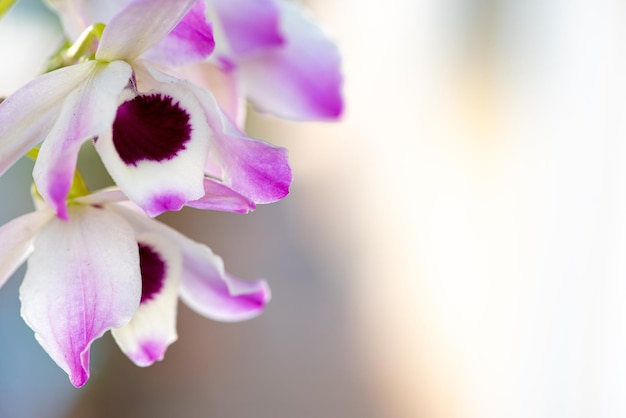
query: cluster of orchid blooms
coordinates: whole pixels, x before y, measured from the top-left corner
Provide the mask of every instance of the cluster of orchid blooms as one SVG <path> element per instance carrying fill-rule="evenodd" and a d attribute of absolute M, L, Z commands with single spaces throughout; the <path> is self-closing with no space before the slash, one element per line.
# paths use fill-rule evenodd
<path fill-rule="evenodd" d="M 168 346 L 176 340 L 176 314 L 178 297 L 199 314 L 219 321 L 240 321 L 259 315 L 271 296 L 265 280 L 243 281 L 226 273 L 221 259 L 208 248 L 152 218 L 162 213 L 188 207 L 243 213 L 286 196 L 292 179 L 286 150 L 247 136 L 242 129 L 247 100 L 262 112 L 292 120 L 333 120 L 342 113 L 340 58 L 336 47 L 304 10 L 289 0 L 46 0 L 61 20 L 67 42 L 50 61 L 50 70 L 14 92 L 0 104 L 0 175 L 26 154 L 35 159 L 32 193 L 36 210 L 15 219 L 0 228 L 0 286 L 28 259 L 26 274 L 19 290 L 22 316 L 43 348 L 79 388 L 89 379 L 89 352 L 92 342 L 109 330 L 122 351 L 139 367 L 162 359 Z M 80 147 L 90 140 L 117 187 L 90 192 L 76 167 Z"/>

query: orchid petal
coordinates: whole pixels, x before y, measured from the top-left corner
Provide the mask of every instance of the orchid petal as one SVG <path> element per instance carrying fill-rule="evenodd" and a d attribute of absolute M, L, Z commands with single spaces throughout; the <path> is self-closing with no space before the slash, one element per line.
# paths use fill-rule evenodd
<path fill-rule="evenodd" d="M 231 52 L 237 57 L 241 57 L 257 53 L 283 44 L 284 41 L 279 29 L 279 9 L 273 0 L 211 0 L 215 12 Z"/>
<path fill-rule="evenodd" d="M 228 120 L 225 124 L 230 125 L 221 135 L 216 135 L 216 158 L 224 171 L 224 183 L 228 185 L 234 190 L 247 197 L 258 204 L 272 203 L 285 197 L 289 192 L 292 176 L 288 161 L 287 149 L 277 147 L 262 141 L 250 138 L 237 129 Z"/>
<path fill-rule="evenodd" d="M 4 172 L 29 150 L 43 140 L 55 122 L 61 110 L 61 102 L 78 86 L 85 83 L 92 72 L 94 63 L 87 63 L 61 69 L 42 75 L 15 92 L 0 104 L 0 176 Z"/>
<path fill-rule="evenodd" d="M 91 193 L 88 195 L 79 197 L 74 199 L 75 202 L 87 205 L 100 205 L 106 203 L 112 203 L 124 201 L 128 200 L 127 196 L 120 190 L 114 186 L 110 188 L 104 189 Z"/>
<path fill-rule="evenodd" d="M 177 340 L 176 323 L 179 284 L 182 268 L 182 259 L 179 251 L 163 237 L 155 234 L 144 234 L 137 238 L 140 250 L 140 261 L 143 285 L 141 303 L 131 322 L 123 327 L 112 330 L 112 334 L 122 351 L 136 364 L 143 367 L 148 366 L 163 359 L 167 347 Z"/>
<path fill-rule="evenodd" d="M 279 117 L 295 120 L 329 120 L 339 117 L 343 109 L 343 100 L 341 96 L 342 77 L 340 69 L 340 56 L 337 48 L 321 29 L 305 12 L 289 1 L 278 1 L 281 11 L 281 30 L 286 40 L 285 45 L 239 63 L 240 74 L 246 86 L 248 97 L 260 111 L 271 113 Z"/>
<path fill-rule="evenodd" d="M 84 81 L 71 92 L 64 101 L 58 118 L 41 147 L 33 172 L 35 182 L 42 196 L 61 218 L 67 219 L 66 197 L 72 183 L 79 150 L 84 141 L 98 135 L 109 128 L 114 120 L 118 97 L 130 78 L 131 68 L 126 62 L 118 61 L 107 64 L 91 61 L 80 65 L 88 74 Z"/>
<path fill-rule="evenodd" d="M 207 246 L 193 241 L 172 228 L 144 216 L 119 204 L 115 204 L 110 207 L 119 213 L 135 228 L 137 234 L 152 232 L 163 236 L 175 245 L 181 251 L 183 258 L 183 271 L 180 295 L 190 308 L 202 315 L 212 319 L 229 322 L 246 320 L 259 315 L 271 298 L 270 290 L 265 280 L 259 280 L 249 281 L 236 278 L 225 272 L 222 259 L 213 253 Z"/>
<path fill-rule="evenodd" d="M 128 224 L 114 212 L 92 207 L 74 205 L 70 208 L 71 222 L 54 219 L 39 234 L 34 243 L 34 251 L 28 262 L 28 267 L 20 292 L 23 319 L 35 332 L 35 337 L 56 363 L 68 374 L 73 385 L 81 387 L 89 379 L 89 352 L 91 343 L 109 329 L 123 326 L 131 320 L 139 305 L 141 290 L 138 250 L 133 231 Z"/>
<path fill-rule="evenodd" d="M 45 3 L 54 10 L 60 19 L 65 33 L 68 39 L 74 40 L 90 25 L 96 23 L 102 23 L 106 24 L 119 12 L 129 5 L 133 0 L 46 0 Z"/>
<path fill-rule="evenodd" d="M 36 211 L 21 216 L 0 227 L 0 288 L 15 271 L 30 255 L 33 249 L 33 242 L 37 233 L 54 217 L 54 213 L 50 211 Z"/>
<path fill-rule="evenodd" d="M 96 59 L 107 61 L 121 60 L 132 61 L 157 44 L 177 25 L 194 4 L 196 0 L 136 0 L 110 20 L 104 31 L 96 53 Z"/>
<path fill-rule="evenodd" d="M 204 176 L 203 171 L 207 157 L 210 133 L 202 108 L 194 96 L 178 88 L 176 84 L 165 83 L 144 94 L 138 95 L 124 103 L 119 107 L 113 129 L 102 134 L 95 143 L 97 151 L 111 176 L 128 197 L 139 205 L 152 217 L 168 210 L 178 210 L 188 201 L 198 199 L 204 195 L 203 180 Z"/>
<path fill-rule="evenodd" d="M 209 178 L 204 178 L 204 186 L 205 194 L 202 198 L 187 203 L 187 206 L 204 210 L 211 210 L 240 213 L 247 213 L 255 209 L 254 202 L 238 193 L 221 183 Z"/>
<path fill-rule="evenodd" d="M 209 156 L 215 161 L 209 161 L 208 166 L 216 164 L 222 168 L 223 182 L 233 190 L 245 196 L 258 204 L 270 203 L 279 200 L 288 194 L 292 176 L 288 161 L 286 149 L 274 146 L 265 142 L 248 137 L 235 126 L 221 110 L 212 95 L 207 91 L 188 84 L 195 93 L 204 108 L 206 117 L 214 132 L 213 147 Z"/>
<path fill-rule="evenodd" d="M 180 292 L 181 298 L 191 309 L 204 316 L 218 321 L 231 322 L 247 320 L 260 315 L 271 298 L 270 290 L 265 280 L 244 281 L 225 272 L 222 259 L 205 246 L 191 242 L 184 247 L 184 273 Z"/>
<path fill-rule="evenodd" d="M 179 78 L 188 80 L 199 86 L 211 91 L 221 108 L 231 120 L 235 121 L 237 126 L 241 128 L 244 126 L 246 114 L 246 105 L 245 96 L 242 91 L 241 84 L 238 79 L 236 71 L 224 71 L 211 63 L 205 62 L 179 68 L 177 68 L 177 74 Z"/>
<path fill-rule="evenodd" d="M 215 46 L 212 29 L 210 24 L 206 19 L 206 5 L 204 0 L 198 0 L 195 4 L 172 31 L 155 46 L 143 54 L 142 58 L 170 67 L 175 66 L 187 65 L 202 61 L 210 55 Z"/>
<path fill-rule="evenodd" d="M 279 200 L 288 194 L 292 176 L 287 157 L 287 150 L 255 139 L 249 138 L 231 122 L 218 105 L 214 97 L 211 93 L 188 82 L 178 80 L 153 68 L 143 62 L 139 67 L 143 82 L 152 85 L 160 83 L 167 83 L 175 85 L 177 91 L 195 96 L 196 100 L 200 103 L 204 111 L 205 118 L 212 131 L 212 136 L 210 140 L 212 147 L 205 165 L 207 173 L 214 177 L 222 179 L 224 184 L 236 192 L 259 204 L 269 203 Z"/>

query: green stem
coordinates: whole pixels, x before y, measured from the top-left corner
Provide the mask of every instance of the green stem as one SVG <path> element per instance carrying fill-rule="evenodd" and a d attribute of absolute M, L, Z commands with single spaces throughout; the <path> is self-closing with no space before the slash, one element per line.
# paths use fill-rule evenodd
<path fill-rule="evenodd" d="M 0 17 L 2 17 L 10 8 L 15 2 L 16 4 L 16 0 L 0 0 Z"/>
<path fill-rule="evenodd" d="M 67 51 L 67 57 L 73 61 L 85 55 L 90 55 L 94 50 L 94 43 L 100 40 L 105 27 L 104 23 L 98 23 L 89 26 L 84 30 L 76 41 Z"/>
<path fill-rule="evenodd" d="M 105 28 L 105 24 L 101 23 L 97 23 L 86 28 L 71 46 L 68 42 L 61 46 L 57 53 L 53 55 L 48 64 L 46 72 L 50 72 L 57 69 L 73 65 L 82 60 L 95 58 L 95 52 L 99 41 Z"/>

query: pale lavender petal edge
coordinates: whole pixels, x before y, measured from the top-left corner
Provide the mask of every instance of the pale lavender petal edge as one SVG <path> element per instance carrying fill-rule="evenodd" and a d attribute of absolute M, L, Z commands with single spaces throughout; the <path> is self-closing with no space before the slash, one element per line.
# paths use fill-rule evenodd
<path fill-rule="evenodd" d="M 167 67 L 188 65 L 204 61 L 213 51 L 215 47 L 215 42 L 211 25 L 206 18 L 206 3 L 202 0 L 198 0 L 195 4 L 172 31 L 155 46 L 142 55 L 142 58 L 158 63 Z"/>
<path fill-rule="evenodd" d="M 289 1 L 279 1 L 281 12 L 281 28 L 286 40 L 285 45 L 238 63 L 238 67 L 249 98 L 258 110 L 283 118 L 301 121 L 337 119 L 343 112 L 344 104 L 342 94 L 343 76 L 341 70 L 341 57 L 337 47 L 306 11 Z"/>
<path fill-rule="evenodd" d="M 211 0 L 230 53 L 236 58 L 240 58 L 260 53 L 283 44 L 284 40 L 280 30 L 280 14 L 277 4 L 272 0 Z"/>
<path fill-rule="evenodd" d="M 240 213 L 247 213 L 255 209 L 255 203 L 244 196 L 234 191 L 225 185 L 209 178 L 205 178 L 204 182 L 205 194 L 202 198 L 194 201 L 187 202 L 187 206 L 198 209 Z"/>

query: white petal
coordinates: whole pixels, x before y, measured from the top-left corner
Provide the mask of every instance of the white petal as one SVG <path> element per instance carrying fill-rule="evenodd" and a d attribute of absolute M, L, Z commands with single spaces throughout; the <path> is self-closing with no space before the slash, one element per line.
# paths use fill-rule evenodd
<path fill-rule="evenodd" d="M 118 204 L 114 204 L 109 207 L 121 214 L 135 229 L 137 233 L 152 232 L 163 236 L 175 245 L 181 253 L 183 258 L 183 269 L 180 294 L 185 303 L 199 314 L 215 320 L 230 322 L 246 320 L 259 315 L 271 298 L 270 290 L 265 280 L 242 280 L 234 277 L 225 272 L 222 259 L 216 255 L 205 245 L 195 242 L 169 227 Z"/>
<path fill-rule="evenodd" d="M 29 257 L 32 252 L 33 248 L 32 244 L 37 233 L 54 217 L 54 212 L 47 210 L 43 210 L 26 214 L 14 219 L 1 227 L 0 228 L 0 288 L 6 281 L 25 260 Z"/>
<path fill-rule="evenodd" d="M 61 110 L 61 106 L 66 97 L 89 77 L 95 63 L 86 63 L 60 69 L 40 76 L 15 92 L 0 104 L 0 176 L 4 173 L 7 169 L 33 147 L 43 140 L 54 124 Z"/>
<path fill-rule="evenodd" d="M 132 3 L 113 18 L 106 27 L 101 39 L 96 55 L 96 59 L 108 61 L 121 60 L 132 61 L 157 44 L 172 30 L 190 9 L 197 0 L 137 0 Z"/>
<path fill-rule="evenodd" d="M 131 320 L 139 305 L 141 290 L 138 249 L 133 230 L 124 220 L 114 212 L 92 207 L 73 205 L 70 209 L 70 222 L 55 218 L 39 233 L 34 243 L 34 251 L 28 262 L 28 268 L 20 292 L 23 319 L 35 332 L 35 337 L 56 363 L 69 374 L 71 382 L 76 386 L 82 386 L 89 378 L 89 351 L 92 342 L 111 328 L 123 326 Z"/>
<path fill-rule="evenodd" d="M 138 366 L 148 366 L 163 359 L 167 347 L 177 340 L 176 323 L 179 285 L 182 268 L 182 261 L 180 253 L 174 245 L 160 235 L 154 234 L 143 234 L 137 238 L 140 248 L 140 254 L 143 286 L 141 304 L 131 322 L 123 327 L 112 330 L 112 334 L 122 351 Z M 143 255 L 142 250 L 147 252 L 152 258 Z M 151 277 L 157 274 L 163 273 L 163 277 Z M 156 266 L 147 263 L 157 264 Z"/>
<path fill-rule="evenodd" d="M 66 196 L 72 184 L 78 153 L 83 142 L 110 128 L 114 118 L 119 95 L 128 82 L 131 74 L 131 68 L 126 62 L 118 61 L 107 64 L 91 61 L 81 65 L 89 75 L 70 93 L 64 101 L 57 120 L 41 147 L 33 172 L 33 176 L 39 192 L 60 217 L 67 219 Z"/>

